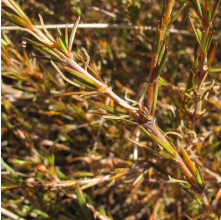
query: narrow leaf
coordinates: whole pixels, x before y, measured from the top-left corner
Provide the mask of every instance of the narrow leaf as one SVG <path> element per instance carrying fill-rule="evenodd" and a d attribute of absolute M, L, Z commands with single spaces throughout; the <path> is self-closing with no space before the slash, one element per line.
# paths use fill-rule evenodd
<path fill-rule="evenodd" d="M 144 181 L 144 176 L 142 172 L 136 179 L 133 183 L 132 185 L 134 186 L 139 185 Z"/>
<path fill-rule="evenodd" d="M 59 60 L 60 61 L 63 59 L 61 58 L 53 51 L 44 45 L 45 44 L 38 43 L 28 38 L 24 37 L 21 39 L 24 39 L 28 42 L 35 46 L 44 51 L 53 57 Z"/>
<path fill-rule="evenodd" d="M 201 45 L 197 32 L 195 27 L 191 19 L 190 18 L 189 16 L 189 20 L 192 28 L 194 32 L 196 38 L 199 45 L 201 46 Z"/>
<path fill-rule="evenodd" d="M 56 29 L 60 38 L 62 37 L 62 34 L 59 28 L 56 26 Z"/>
<path fill-rule="evenodd" d="M 214 73 L 221 72 L 221 68 L 217 68 L 215 69 L 209 69 L 210 74 L 211 73 Z"/>
<path fill-rule="evenodd" d="M 182 146 L 181 149 L 181 150 L 185 161 L 187 166 L 190 170 L 194 177 L 195 176 L 197 175 L 197 171 L 195 166 L 191 159 L 190 158 L 186 151 Z"/>
<path fill-rule="evenodd" d="M 166 47 L 165 50 L 165 52 L 159 67 L 158 74 L 160 75 L 164 67 L 168 53 L 168 47 Z"/>
<path fill-rule="evenodd" d="M 168 152 L 160 151 L 159 154 L 166 159 L 171 159 L 171 160 L 175 157 L 171 156 L 171 154 L 166 153 Z"/>
<path fill-rule="evenodd" d="M 25 20 L 27 20 L 25 21 L 29 23 L 29 25 L 32 24 L 31 22 L 25 13 L 24 13 L 19 4 L 12 0 L 10 0 L 10 2 L 14 7 L 15 8 L 17 13 Z"/>
<path fill-rule="evenodd" d="M 68 51 L 65 45 L 60 37 L 58 38 L 59 42 L 59 43 L 62 49 L 66 52 L 68 52 Z"/>
<path fill-rule="evenodd" d="M 90 219 L 92 220 L 93 219 L 91 215 L 91 213 L 88 207 L 87 208 L 87 204 L 84 196 L 83 193 L 80 188 L 78 182 L 75 186 L 76 193 L 78 201 L 80 208 L 79 212 L 80 211 L 79 215 L 80 214 L 82 219 L 85 220 L 90 220 Z"/>
<path fill-rule="evenodd" d="M 179 134 L 179 133 L 171 131 L 164 133 L 165 136 L 168 136 L 168 134 L 172 134 L 177 136 L 181 138 L 182 139 L 183 139 L 182 135 Z"/>
<path fill-rule="evenodd" d="M 68 23 L 65 28 L 65 45 L 67 49 L 68 47 Z"/>
<path fill-rule="evenodd" d="M 150 161 L 147 162 L 155 169 L 162 174 L 168 177 L 169 176 L 171 176 L 171 174 L 164 170 L 162 168 L 155 164 Z"/>
<path fill-rule="evenodd" d="M 198 28 L 196 29 L 199 39 L 200 43 L 202 38 L 202 33 Z"/>
<path fill-rule="evenodd" d="M 64 76 L 64 75 L 53 61 L 51 61 L 51 62 L 54 67 L 58 72 L 62 78 L 71 84 L 75 86 L 80 87 L 80 85 L 70 80 Z"/>
<path fill-rule="evenodd" d="M 160 64 L 162 60 L 163 56 L 165 52 L 165 44 L 163 44 L 160 51 L 159 56 L 158 63 Z"/>
<path fill-rule="evenodd" d="M 203 16 L 202 13 L 201 4 L 200 6 L 200 1 L 198 0 L 196 0 L 197 8 L 201 16 Z"/>
<path fill-rule="evenodd" d="M 93 104 L 107 111 L 112 114 L 116 113 L 116 110 L 113 108 L 109 106 L 99 102 L 93 101 L 91 101 Z"/>
<path fill-rule="evenodd" d="M 152 133 L 151 135 L 150 133 L 150 137 L 154 140 L 160 145 L 173 156 L 174 156 L 176 151 L 175 150 L 174 148 L 163 141 L 158 137 Z"/>
<path fill-rule="evenodd" d="M 159 156 L 158 152 L 157 152 L 153 150 L 147 146 L 143 144 L 140 142 L 134 140 L 128 137 L 126 138 L 131 142 L 144 149 L 146 149 L 150 151 L 152 153 L 158 156 Z"/>
<path fill-rule="evenodd" d="M 212 31 L 211 33 L 210 31 L 206 39 L 204 46 L 204 51 L 208 51 L 209 50 L 213 35 L 215 32 L 216 31 Z"/>
<path fill-rule="evenodd" d="M 178 18 L 178 17 L 185 7 L 186 6 L 186 2 L 185 4 L 183 4 L 179 10 L 177 12 L 172 18 L 171 24 L 172 23 Z"/>
<path fill-rule="evenodd" d="M 77 28 L 78 25 L 80 20 L 80 15 L 77 19 L 77 20 L 74 25 L 72 29 L 72 30 L 69 41 L 68 48 L 69 54 L 71 52 L 74 40 Z"/>
<path fill-rule="evenodd" d="M 42 26 L 42 27 L 49 39 L 53 42 L 55 42 L 55 40 L 52 35 L 48 32 L 44 24 L 44 22 L 42 17 L 39 13 L 40 22 Z"/>
<path fill-rule="evenodd" d="M 93 79 L 92 79 L 77 71 L 68 67 L 64 67 L 64 69 L 79 79 L 86 83 L 88 83 L 96 87 L 95 83 L 94 83 Z"/>
<path fill-rule="evenodd" d="M 189 194 L 202 206 L 203 204 L 200 198 L 192 192 L 190 192 L 192 191 L 184 187 L 181 188 L 184 190 Z"/>
<path fill-rule="evenodd" d="M 210 21 L 212 22 L 215 15 L 217 9 L 221 1 L 221 0 L 216 0 L 213 10 Z"/>
<path fill-rule="evenodd" d="M 204 188 L 204 183 L 202 174 L 201 169 L 199 166 L 197 169 L 197 181 L 202 188 Z"/>
<path fill-rule="evenodd" d="M 211 52 L 207 63 L 207 66 L 210 67 L 212 63 L 216 53 L 217 47 L 217 43 L 216 43 Z"/>
<path fill-rule="evenodd" d="M 190 0 L 193 5 L 194 8 L 196 13 L 197 13 L 200 19 L 203 20 L 203 17 L 200 13 L 198 9 L 197 5 L 196 5 L 194 0 Z"/>
<path fill-rule="evenodd" d="M 176 183 L 182 183 L 187 184 L 189 183 L 183 180 L 176 179 L 169 176 L 168 175 L 169 180 Z"/>

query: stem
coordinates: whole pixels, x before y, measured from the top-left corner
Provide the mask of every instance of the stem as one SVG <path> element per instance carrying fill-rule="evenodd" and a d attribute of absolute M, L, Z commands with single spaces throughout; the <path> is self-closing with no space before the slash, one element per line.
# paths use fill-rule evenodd
<path fill-rule="evenodd" d="M 152 58 L 150 71 L 149 78 L 148 98 L 148 109 L 150 112 L 152 117 L 154 117 L 155 111 L 154 102 L 154 98 L 157 88 L 158 90 L 157 86 L 156 86 L 159 80 L 158 75 L 158 71 L 156 68 L 158 62 L 159 54 L 160 49 L 156 47 L 158 47 L 162 44 L 163 40 L 164 40 L 168 25 L 171 19 L 171 15 L 173 8 L 175 4 L 175 0 L 169 0 L 167 6 L 164 17 L 161 20 L 157 29 L 157 33 L 155 41 L 153 56 Z"/>
<path fill-rule="evenodd" d="M 209 50 L 205 51 L 204 52 L 203 47 L 209 32 L 209 27 L 204 27 L 204 31 L 202 33 L 204 36 L 204 42 L 202 42 L 201 51 L 201 58 L 199 70 L 199 79 L 198 84 L 197 91 L 196 95 L 200 92 L 201 88 L 202 85 L 208 73 L 207 74 L 207 70 L 204 70 L 205 62 L 207 58 L 207 51 Z M 193 114 L 192 125 L 193 130 L 195 126 L 195 124 L 197 120 L 198 111 L 200 110 L 200 103 L 196 101 L 195 102 L 195 109 Z"/>

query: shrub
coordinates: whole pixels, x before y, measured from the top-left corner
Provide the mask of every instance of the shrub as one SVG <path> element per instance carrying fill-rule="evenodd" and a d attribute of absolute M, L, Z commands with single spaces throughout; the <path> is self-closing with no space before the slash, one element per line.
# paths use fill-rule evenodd
<path fill-rule="evenodd" d="M 80 20 L 79 16 L 69 33 L 67 25 L 64 31 L 58 30 L 52 34 L 46 29 L 42 16 L 39 15 L 42 31 L 36 27 L 33 22 L 13 0 L 2 0 L 2 12 L 5 19 L 21 27 L 27 33 L 22 37 L 23 49 L 19 50 L 7 35 L 3 32 L 2 45 L 3 72 L 2 95 L 3 149 L 2 153 L 3 177 L 3 211 L 6 216 L 16 215 L 22 217 L 62 219 L 147 219 L 182 219 L 186 213 L 196 216 L 214 219 L 218 219 L 220 190 L 216 183 L 220 183 L 220 142 L 218 138 L 220 131 L 220 119 L 218 111 L 220 107 L 220 75 L 219 58 L 215 58 L 217 51 L 217 44 L 211 44 L 214 33 L 210 29 L 220 2 L 207 0 L 202 4 L 197 0 L 192 2 L 193 7 L 189 21 L 196 42 L 193 44 L 193 36 L 178 34 L 167 38 L 166 34 L 171 26 L 178 28 L 182 25 L 176 19 L 185 24 L 187 17 L 186 13 L 181 13 L 187 4 L 175 4 L 175 0 L 164 1 L 156 30 L 155 39 L 150 32 L 144 30 L 140 23 L 153 26 L 158 15 L 159 3 L 149 12 L 143 2 L 128 1 L 120 3 L 112 2 L 107 5 L 120 15 L 97 8 L 113 18 L 107 21 L 111 23 L 117 21 L 137 25 L 138 29 L 115 31 L 107 39 L 101 31 L 87 32 L 82 36 L 76 32 Z M 75 6 L 76 13 L 84 15 L 85 6 Z M 42 4 L 43 9 L 54 14 L 59 8 L 51 11 L 47 8 L 52 5 Z M 29 55 L 30 44 L 36 48 L 35 54 Z M 150 71 L 148 83 L 144 83 L 147 77 L 146 71 Z M 205 189 L 208 185 L 211 189 L 208 193 Z M 60 21 L 56 13 L 55 22 Z M 117 31 L 123 35 L 118 39 Z M 182 50 L 185 43 L 188 50 Z M 65 11 L 65 3 L 60 10 Z M 75 43 L 78 47 L 73 51 Z M 131 100 L 132 95 L 137 101 Z M 205 173 L 212 177 L 206 178 Z M 96 6 L 89 7 L 97 10 Z M 191 43 L 184 42 L 189 39 Z M 181 191 L 179 186 L 186 192 Z"/>

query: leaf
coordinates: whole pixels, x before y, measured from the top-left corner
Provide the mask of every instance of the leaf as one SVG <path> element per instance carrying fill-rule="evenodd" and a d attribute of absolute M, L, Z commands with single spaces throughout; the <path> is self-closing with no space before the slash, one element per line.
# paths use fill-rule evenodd
<path fill-rule="evenodd" d="M 168 177 L 169 176 L 171 176 L 171 174 L 164 170 L 162 168 L 155 164 L 150 161 L 147 162 L 155 169 L 162 174 Z"/>
<path fill-rule="evenodd" d="M 53 57 L 59 60 L 60 61 L 63 59 L 60 57 L 53 51 L 44 45 L 45 44 L 38 43 L 28 38 L 24 37 L 21 38 L 23 39 L 30 43 L 38 48 L 42 50 Z"/>
<path fill-rule="evenodd" d="M 72 173 L 71 176 L 74 177 L 92 177 L 95 175 L 93 173 L 84 171 L 79 171 Z"/>
<path fill-rule="evenodd" d="M 92 101 L 90 102 L 97 106 L 103 109 L 112 114 L 119 113 L 121 112 L 118 112 L 113 108 L 105 104 L 95 101 Z"/>
<path fill-rule="evenodd" d="M 164 136 L 168 136 L 168 134 L 172 134 L 177 136 L 181 138 L 182 139 L 183 139 L 182 135 L 179 134 L 179 133 L 171 131 L 164 133 Z"/>
<path fill-rule="evenodd" d="M 200 198 L 196 195 L 190 190 L 184 187 L 181 188 L 184 190 L 189 194 L 202 206 L 203 206 L 203 204 Z"/>
<path fill-rule="evenodd" d="M 157 152 L 153 150 L 147 146 L 143 144 L 140 142 L 134 140 L 128 137 L 127 136 L 127 140 L 128 140 L 133 143 L 142 148 L 145 149 L 149 150 L 150 152 L 158 156 L 159 156 L 158 152 Z"/>
<path fill-rule="evenodd" d="M 190 158 L 186 151 L 182 146 L 181 148 L 182 154 L 186 163 L 187 167 L 188 167 L 193 175 L 194 176 L 198 175 L 197 174 L 197 171 L 195 166 L 191 159 Z"/>
<path fill-rule="evenodd" d="M 196 29 L 199 39 L 200 43 L 202 38 L 202 33 L 198 28 Z"/>
<path fill-rule="evenodd" d="M 176 151 L 175 150 L 174 148 L 163 141 L 158 137 L 156 135 L 152 134 L 150 134 L 150 137 L 154 140 L 161 146 L 170 154 L 172 155 L 170 156 L 175 156 Z"/>
<path fill-rule="evenodd" d="M 100 81 L 103 82 L 99 75 L 88 65 L 89 66 L 87 66 L 90 71 L 91 71 L 91 75 Z M 77 53 L 75 51 L 74 53 L 81 61 L 85 63 L 84 59 Z"/>
<path fill-rule="evenodd" d="M 169 180 L 175 183 L 182 183 L 187 184 L 189 183 L 183 180 L 176 179 L 169 176 L 168 175 Z"/>
<path fill-rule="evenodd" d="M 215 69 L 209 69 L 209 72 L 212 73 L 216 73 L 221 72 L 221 68 L 217 68 Z"/>
<path fill-rule="evenodd" d="M 201 4 L 200 6 L 200 1 L 198 0 L 196 0 L 197 8 L 201 16 L 203 16 L 202 13 Z"/>
<path fill-rule="evenodd" d="M 175 157 L 171 156 L 171 154 L 166 153 L 168 152 L 160 151 L 159 154 L 166 159 L 171 159 L 171 160 Z"/>
<path fill-rule="evenodd" d="M 66 77 L 64 75 L 53 61 L 51 61 L 52 64 L 58 72 L 62 78 L 71 84 L 75 86 L 80 87 L 80 85 L 70 80 Z"/>
<path fill-rule="evenodd" d="M 40 22 L 42 26 L 42 27 L 49 39 L 53 42 L 55 42 L 55 40 L 52 35 L 48 32 L 44 24 L 44 22 L 42 17 L 39 13 Z"/>
<path fill-rule="evenodd" d="M 178 17 L 185 7 L 186 6 L 186 2 L 185 4 L 183 4 L 179 10 L 177 12 L 172 18 L 171 23 L 173 23 Z"/>
<path fill-rule="evenodd" d="M 216 32 L 214 31 L 211 32 L 210 31 L 207 37 L 204 45 L 204 51 L 208 51 L 212 40 L 213 34 Z"/>
<path fill-rule="evenodd" d="M 67 49 L 68 47 L 68 41 L 69 43 L 68 34 L 68 23 L 65 28 L 65 45 Z"/>
<path fill-rule="evenodd" d="M 140 185 L 144 180 L 144 176 L 142 172 L 136 179 L 133 183 L 132 185 L 135 186 L 136 185 Z"/>
<path fill-rule="evenodd" d="M 211 22 L 210 23 L 212 11 L 211 0 L 205 0 L 205 19 L 208 24 L 212 23 Z"/>
<path fill-rule="evenodd" d="M 69 41 L 68 48 L 69 54 L 71 52 L 74 40 L 77 28 L 78 25 L 80 20 L 80 15 L 77 19 L 77 20 L 74 25 L 72 29 L 72 30 Z"/>
<path fill-rule="evenodd" d="M 12 0 L 9 0 L 9 2 L 13 5 L 16 10 L 17 13 L 25 20 L 27 20 L 25 21 L 29 23 L 29 25 L 32 24 L 28 17 L 27 16 L 23 11 L 19 5 L 19 4 Z"/>
<path fill-rule="evenodd" d="M 123 115 L 119 116 L 113 115 L 106 115 L 102 117 L 109 119 L 114 119 L 118 120 L 119 119 L 123 119 L 129 117 L 129 115 Z"/>
<path fill-rule="evenodd" d="M 165 44 L 163 44 L 160 51 L 158 61 L 159 65 L 161 63 L 163 56 L 165 52 Z"/>
<path fill-rule="evenodd" d="M 197 169 L 197 181 L 202 188 L 203 190 L 204 186 L 204 182 L 201 169 L 199 166 Z"/>
<path fill-rule="evenodd" d="M 81 80 L 85 83 L 88 84 L 86 83 L 93 85 L 96 89 L 96 83 L 95 85 L 94 80 L 83 74 L 75 70 L 65 66 L 64 69 L 76 77 Z"/>
<path fill-rule="evenodd" d="M 189 20 L 192 28 L 194 32 L 196 39 L 199 45 L 201 46 L 201 41 L 200 43 L 199 37 L 197 33 L 196 29 L 191 19 L 190 20 L 190 16 L 189 15 Z"/>
<path fill-rule="evenodd" d="M 159 67 L 158 74 L 160 75 L 162 71 L 165 64 L 168 53 L 168 47 L 165 48 L 165 53 L 164 54 L 161 62 Z"/>
<path fill-rule="evenodd" d="M 210 67 L 212 63 L 216 53 L 217 47 L 217 43 L 216 43 L 213 48 L 210 54 L 207 64 L 208 67 Z"/>
<path fill-rule="evenodd" d="M 92 218 L 90 209 L 87 206 L 87 204 L 84 196 L 83 193 L 80 188 L 78 183 L 76 183 L 75 188 L 78 201 L 80 208 L 79 210 L 78 208 L 78 211 L 80 215 L 82 220 L 89 220 L 92 219 L 90 220 L 94 219 Z"/>
<path fill-rule="evenodd" d="M 61 47 L 65 52 L 69 52 L 68 51 L 65 45 L 60 37 L 59 36 L 58 40 Z"/>
<path fill-rule="evenodd" d="M 213 10 L 210 21 L 212 22 L 215 15 L 217 9 L 221 1 L 221 0 L 216 0 L 215 5 L 214 4 Z"/>
<path fill-rule="evenodd" d="M 12 173 L 15 173 L 15 170 L 8 165 L 3 159 L 2 157 L 1 160 L 1 165 L 8 171 Z"/>

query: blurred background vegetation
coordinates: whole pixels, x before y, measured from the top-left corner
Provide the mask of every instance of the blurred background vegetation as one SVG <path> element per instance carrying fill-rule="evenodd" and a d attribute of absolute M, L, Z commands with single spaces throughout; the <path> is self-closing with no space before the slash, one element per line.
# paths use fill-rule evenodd
<path fill-rule="evenodd" d="M 185 214 L 195 216 L 201 214 L 203 208 L 177 185 L 151 167 L 149 161 L 156 166 L 164 168 L 172 176 L 182 179 L 182 174 L 172 161 L 159 159 L 144 149 L 138 149 L 138 158 L 135 157 L 135 146 L 125 138 L 136 138 L 151 147 L 155 144 L 135 126 L 125 124 L 115 120 L 107 120 L 101 117 L 103 111 L 96 107 L 92 101 L 99 101 L 105 103 L 109 101 L 105 96 L 81 97 L 74 95 L 59 95 L 80 90 L 65 82 L 51 65 L 50 60 L 40 58 L 46 56 L 27 43 L 26 49 L 22 48 L 21 37 L 28 35 L 22 31 L 4 31 L 3 37 L 2 75 L 2 207 L 6 215 L 1 218 L 7 220 L 12 213 L 25 219 L 81 219 L 88 208 L 82 206 L 83 196 L 76 195 L 75 181 L 78 181 L 90 210 L 97 219 L 186 219 Z M 221 130 L 220 126 L 221 122 L 221 73 L 209 73 L 208 81 L 215 80 L 214 93 L 209 102 L 212 110 L 196 125 L 196 134 L 188 133 L 188 127 L 182 124 L 188 124 L 188 117 L 178 110 L 179 103 L 177 93 L 171 89 L 171 85 L 182 87 L 187 81 L 189 70 L 193 65 L 195 39 L 188 20 L 188 15 L 192 17 L 196 26 L 199 25 L 196 14 L 187 0 L 187 6 L 177 20 L 169 28 L 178 30 L 176 34 L 168 31 L 166 39 L 170 54 L 162 74 L 164 81 L 159 93 L 156 115 L 156 122 L 163 131 L 176 131 L 184 135 L 184 141 L 173 135 L 174 142 L 189 148 L 192 157 L 202 168 L 209 198 L 216 210 L 221 215 Z M 155 32 L 149 30 L 108 28 L 103 29 L 93 28 L 78 28 L 74 43 L 74 50 L 85 57 L 82 48 L 86 49 L 91 59 L 90 64 L 120 97 L 124 97 L 126 89 L 131 99 L 138 100 L 142 93 L 143 83 L 148 81 L 153 43 Z M 34 24 L 39 24 L 38 13 L 43 16 L 45 24 L 59 24 L 74 23 L 80 14 L 81 18 L 80 23 L 101 23 L 146 26 L 156 27 L 161 14 L 161 1 L 106 0 L 92 1 L 28 0 L 30 1 L 18 1 L 22 8 Z M 212 67 L 220 68 L 221 58 L 221 8 L 219 8 L 212 27 L 216 32 L 212 44 L 218 43 L 217 53 Z M 2 19 L 2 26 L 12 25 L 7 21 Z M 176 3 L 175 8 L 179 9 L 183 0 Z M 54 34 L 56 30 L 49 30 Z"/>

